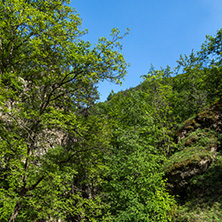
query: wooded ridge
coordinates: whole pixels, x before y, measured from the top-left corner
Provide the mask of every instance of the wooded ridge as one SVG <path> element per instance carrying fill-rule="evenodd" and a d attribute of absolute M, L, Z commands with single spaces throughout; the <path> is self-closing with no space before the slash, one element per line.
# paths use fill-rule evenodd
<path fill-rule="evenodd" d="M 0 222 L 87 221 L 183 221 L 222 221 L 222 156 L 221 149 L 222 135 L 222 28 L 213 36 L 208 36 L 198 52 L 179 57 L 177 68 L 168 67 L 157 69 L 151 67 L 141 84 L 134 88 L 116 93 L 111 92 L 106 102 L 98 102 L 97 84 L 104 79 L 120 85 L 127 71 L 128 64 L 121 53 L 121 39 L 128 34 L 128 30 L 122 35 L 118 29 L 112 29 L 110 40 L 102 36 L 94 46 L 81 38 L 88 32 L 81 27 L 81 20 L 77 12 L 68 5 L 69 1 L 61 0 L 43 1 L 7 0 L 0 2 L 0 218 Z"/>

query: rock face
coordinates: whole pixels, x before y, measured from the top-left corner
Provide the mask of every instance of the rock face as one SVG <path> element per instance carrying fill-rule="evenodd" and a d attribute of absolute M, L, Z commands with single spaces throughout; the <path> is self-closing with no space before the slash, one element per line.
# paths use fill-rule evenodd
<path fill-rule="evenodd" d="M 165 169 L 166 173 L 166 177 L 168 178 L 169 189 L 172 194 L 177 194 L 182 195 L 186 192 L 186 188 L 189 184 L 189 180 L 196 175 L 204 173 L 215 159 L 217 152 L 221 148 L 220 144 L 221 140 L 220 135 L 222 132 L 222 99 L 213 104 L 207 109 L 195 117 L 185 121 L 182 127 L 178 131 L 175 138 L 177 142 L 178 147 L 178 151 L 173 154 L 169 159 L 169 161 L 166 165 Z"/>
<path fill-rule="evenodd" d="M 168 183 L 168 187 L 170 191 L 171 194 L 177 195 L 177 194 L 181 195 L 185 194 L 186 190 L 186 188 L 189 184 L 189 181 L 193 176 L 204 173 L 212 163 L 212 158 L 209 156 L 200 160 L 199 162 L 194 160 L 194 159 L 187 163 L 187 165 L 185 161 L 184 165 L 179 165 L 172 170 L 167 173 Z"/>
<path fill-rule="evenodd" d="M 187 120 L 188 121 L 185 121 L 183 125 L 178 131 L 175 136 L 178 140 L 178 142 L 182 139 L 187 136 L 188 133 L 194 131 L 198 129 L 202 129 L 207 128 L 213 130 L 214 130 L 219 133 L 222 133 L 222 99 L 221 99 L 216 102 L 212 104 L 209 108 L 204 111 L 200 113 L 195 117 Z"/>

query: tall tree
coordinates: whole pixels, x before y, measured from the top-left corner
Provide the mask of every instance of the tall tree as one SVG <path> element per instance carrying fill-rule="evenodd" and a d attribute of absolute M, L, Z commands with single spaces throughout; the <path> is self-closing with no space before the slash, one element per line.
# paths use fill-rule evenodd
<path fill-rule="evenodd" d="M 173 110 L 174 101 L 176 96 L 175 90 L 173 88 L 172 78 L 171 76 L 172 72 L 169 66 L 165 69 L 161 68 L 160 70 L 155 70 L 153 66 L 152 66 L 147 75 L 144 75 L 145 80 L 142 84 L 143 91 L 145 96 L 145 100 L 150 106 L 150 114 L 152 115 L 154 124 L 156 128 L 156 135 L 158 135 L 159 144 L 158 147 L 167 156 L 170 152 L 170 143 L 172 146 L 172 135 L 175 129 L 176 123 L 178 121 L 179 117 Z"/>
<path fill-rule="evenodd" d="M 0 207 L 0 221 L 31 221 L 39 219 L 60 218 L 67 218 L 69 214 L 77 221 L 86 218 L 90 220 L 100 214 L 100 199 L 89 197 L 89 192 L 85 197 L 83 191 L 76 181 L 81 169 L 82 160 L 86 162 L 86 158 L 93 146 L 86 143 L 88 137 L 90 142 L 95 140 L 88 132 L 92 127 L 85 119 L 89 114 L 88 110 L 98 98 L 97 85 L 99 81 L 108 80 L 118 83 L 125 74 L 127 65 L 122 55 L 119 51 L 120 47 L 118 40 L 122 38 L 118 29 L 112 29 L 111 40 L 100 38 L 95 46 L 80 39 L 87 31 L 81 29 L 81 20 L 75 10 L 68 6 L 69 1 L 63 0 L 42 1 L 28 0 L 5 0 L 0 3 L 0 118 Z M 105 132 L 99 125 L 97 133 Z M 74 163 L 78 159 L 80 163 Z M 93 172 L 88 168 L 87 172 Z M 89 168 L 93 166 L 89 163 Z"/>

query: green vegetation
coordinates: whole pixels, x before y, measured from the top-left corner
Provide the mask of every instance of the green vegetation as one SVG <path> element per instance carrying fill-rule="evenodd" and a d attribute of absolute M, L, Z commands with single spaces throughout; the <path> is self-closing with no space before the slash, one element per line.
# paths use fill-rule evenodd
<path fill-rule="evenodd" d="M 100 109 L 110 119 L 112 134 L 110 145 L 110 153 L 106 156 L 109 169 L 107 173 L 107 183 L 104 189 L 107 196 L 107 201 L 111 207 L 110 211 L 113 216 L 113 221 L 166 221 L 170 220 L 173 211 L 175 207 L 175 203 L 172 197 L 168 194 L 163 176 L 162 166 L 165 159 L 163 152 L 157 149 L 158 141 L 157 139 L 161 134 L 155 123 L 150 111 L 150 105 L 140 98 L 144 95 L 137 91 L 129 92 L 124 97 L 120 94 L 114 97 L 107 103 L 100 104 Z"/>
<path fill-rule="evenodd" d="M 112 91 L 105 103 L 97 103 L 98 95 L 97 86 L 100 81 L 106 80 L 119 84 L 125 75 L 128 64 L 121 53 L 121 46 L 119 42 L 128 32 L 122 35 L 117 28 L 112 30 L 110 40 L 104 37 L 100 38 L 94 46 L 80 38 L 88 32 L 81 28 L 81 20 L 76 11 L 68 6 L 69 1 L 61 0 L 45 1 L 5 0 L 0 3 L 0 217 L 0 222 L 47 221 L 162 221 L 222 221 L 222 157 L 221 153 L 222 131 L 222 28 L 214 37 L 208 35 L 200 51 L 189 56 L 181 56 L 175 69 L 168 67 L 157 70 L 152 66 L 141 84 L 134 88 L 116 94 Z"/>
<path fill-rule="evenodd" d="M 197 176 L 192 179 L 189 186 L 188 191 L 189 195 L 187 195 L 186 199 L 178 211 L 174 221 L 180 221 L 184 222 L 193 221 L 221 221 L 222 215 L 221 205 L 222 197 L 222 191 L 221 187 L 222 187 L 221 181 L 222 169 L 222 157 L 220 152 L 219 152 L 216 159 L 205 173 Z"/>

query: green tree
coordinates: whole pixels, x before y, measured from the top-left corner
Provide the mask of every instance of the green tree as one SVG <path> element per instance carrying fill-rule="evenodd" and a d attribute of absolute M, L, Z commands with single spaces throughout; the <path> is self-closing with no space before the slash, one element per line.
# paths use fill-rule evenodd
<path fill-rule="evenodd" d="M 170 149 L 170 145 L 172 146 L 173 133 L 174 133 L 176 125 L 180 118 L 178 114 L 174 112 L 174 105 L 176 98 L 177 94 L 173 86 L 171 74 L 173 73 L 168 65 L 166 69 L 161 68 L 160 70 L 155 70 L 152 65 L 148 73 L 149 74 L 142 76 L 145 80 L 142 84 L 143 91 L 145 96 L 144 98 L 146 103 L 150 104 L 150 113 L 153 119 L 153 124 L 155 125 L 156 133 L 158 136 L 159 143 L 158 144 L 158 149 L 161 150 L 164 155 L 168 156 L 171 151 Z"/>
<path fill-rule="evenodd" d="M 108 168 L 106 176 L 107 183 L 103 187 L 107 202 L 110 206 L 110 211 L 114 221 L 167 221 L 171 219 L 170 214 L 174 204 L 173 198 L 169 195 L 165 189 L 165 181 L 163 180 L 162 165 L 165 159 L 164 155 L 157 149 L 158 141 L 158 133 L 155 127 L 154 120 L 150 112 L 151 105 L 145 101 L 143 91 L 128 91 L 124 97 L 121 92 L 113 96 L 106 104 L 102 104 L 112 126 L 112 137 L 110 146 L 110 150 L 105 157 Z"/>
<path fill-rule="evenodd" d="M 182 90 L 178 89 L 181 93 L 183 90 L 186 95 L 186 102 L 191 112 L 189 113 L 198 113 L 202 109 L 208 104 L 217 99 L 221 98 L 222 94 L 221 91 L 222 83 L 221 81 L 222 69 L 221 65 L 222 59 L 221 55 L 222 51 L 221 47 L 222 41 L 222 29 L 220 29 L 215 36 L 206 36 L 206 41 L 201 45 L 201 50 L 196 53 L 192 53 L 188 56 L 181 57 L 178 61 L 179 66 L 182 68 L 182 77 L 176 78 L 181 80 L 185 84 L 181 85 L 177 85 L 178 87 L 182 86 Z"/>
<path fill-rule="evenodd" d="M 122 38 L 118 29 L 112 29 L 111 40 L 100 38 L 94 47 L 87 41 L 80 40 L 87 31 L 81 29 L 81 20 L 75 10 L 68 6 L 69 1 L 61 0 L 44 1 L 24 0 L 8 0 L 0 2 L 0 125 L 0 221 L 25 221 L 44 220 L 52 218 L 63 218 L 67 220 L 91 220 L 101 214 L 105 206 L 93 192 L 92 180 L 95 185 L 99 180 L 99 176 L 96 171 L 100 165 L 101 152 L 98 147 L 106 147 L 107 140 L 105 128 L 98 122 L 90 116 L 89 110 L 98 98 L 97 85 L 99 81 L 108 80 L 118 84 L 125 74 L 127 65 L 119 50 L 121 46 L 118 40 Z M 98 165 L 91 163 L 93 158 Z M 99 137 L 105 139 L 102 142 Z"/>
<path fill-rule="evenodd" d="M 209 97 L 217 99 L 222 97 L 222 44 L 222 29 L 220 29 L 215 36 L 211 36 L 207 35 L 206 40 L 202 45 L 200 52 L 198 52 L 199 60 L 202 65 L 203 83 L 202 85 L 208 92 Z"/>
<path fill-rule="evenodd" d="M 208 104 L 207 99 L 208 94 L 206 88 L 202 87 L 203 81 L 203 73 L 201 69 L 201 64 L 196 54 L 192 52 L 188 57 L 187 55 L 183 56 L 181 55 L 179 60 L 177 61 L 181 70 L 182 74 L 175 77 L 173 81 L 173 87 L 177 93 L 177 97 L 174 103 L 175 103 L 174 110 L 179 114 L 181 118 L 181 122 L 200 112 Z"/>

